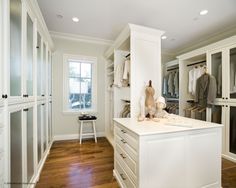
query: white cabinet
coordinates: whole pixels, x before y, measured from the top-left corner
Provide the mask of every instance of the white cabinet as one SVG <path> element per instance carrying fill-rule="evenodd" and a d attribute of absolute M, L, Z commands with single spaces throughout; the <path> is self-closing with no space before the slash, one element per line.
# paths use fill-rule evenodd
<path fill-rule="evenodd" d="M 49 68 L 48 64 L 49 52 L 53 46 L 52 41 L 42 17 L 39 10 L 34 10 L 38 8 L 37 1 L 9 0 L 4 1 L 0 1 L 0 95 L 0 179 L 0 187 L 7 184 L 16 183 L 16 187 L 29 187 L 33 185 L 28 186 L 24 183 L 35 183 L 38 179 L 43 165 L 48 153 L 52 140 L 52 134 L 48 142 L 49 133 L 48 124 L 51 118 L 48 114 L 49 89 L 48 89 L 51 77 L 48 76 Z M 38 158 L 40 163 L 38 165 Z"/>
<path fill-rule="evenodd" d="M 109 63 L 106 67 L 106 73 L 107 77 L 106 82 L 107 86 L 106 97 L 108 100 L 106 106 L 106 136 L 111 143 L 113 143 L 113 123 L 111 120 L 115 117 L 138 117 L 140 114 L 140 98 L 145 95 L 145 88 L 148 84 L 149 80 L 152 80 L 152 85 L 156 92 L 156 96 L 161 95 L 161 84 L 161 36 L 164 32 L 160 30 L 132 24 L 128 24 L 119 35 L 112 46 L 106 51 L 105 56 Z M 124 77 L 121 66 L 128 65 L 129 75 L 127 75 L 126 84 L 122 84 L 120 80 L 123 80 Z M 114 80 L 116 74 L 118 69 L 122 77 Z M 124 61 L 130 59 L 130 67 L 128 63 Z"/>
<path fill-rule="evenodd" d="M 175 125 L 173 127 L 169 122 L 168 126 L 165 122 L 156 123 L 148 121 L 146 122 L 137 122 L 137 120 L 131 119 L 122 119 L 115 119 L 115 144 L 114 148 L 115 152 L 114 169 L 114 174 L 118 182 L 122 188 L 173 188 L 171 187 L 180 188 L 210 187 L 221 188 L 221 129 L 222 125 L 213 124 L 196 120 L 191 120 L 191 129 L 187 128 L 179 127 Z M 187 123 L 186 118 L 180 118 L 181 122 Z"/>

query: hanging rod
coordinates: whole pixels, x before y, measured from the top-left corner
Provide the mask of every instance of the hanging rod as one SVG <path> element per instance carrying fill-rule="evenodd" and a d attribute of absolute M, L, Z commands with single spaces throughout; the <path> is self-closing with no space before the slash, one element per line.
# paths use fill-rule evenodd
<path fill-rule="evenodd" d="M 206 61 L 202 61 L 194 63 L 188 65 L 186 66 L 191 66 L 203 63 L 206 63 Z"/>
<path fill-rule="evenodd" d="M 177 68 L 173 68 L 166 70 L 169 71 L 170 71 L 179 69 L 179 67 L 175 67 Z"/>

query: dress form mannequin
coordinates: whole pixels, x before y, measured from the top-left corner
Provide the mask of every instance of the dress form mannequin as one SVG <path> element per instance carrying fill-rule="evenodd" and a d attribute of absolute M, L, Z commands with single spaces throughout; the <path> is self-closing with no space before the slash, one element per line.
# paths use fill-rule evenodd
<path fill-rule="evenodd" d="M 146 112 L 147 115 L 145 116 L 151 119 L 153 118 L 156 110 L 155 106 L 155 102 L 154 97 L 155 91 L 153 87 L 152 86 L 152 82 L 150 79 L 148 87 L 147 86 L 145 91 L 146 97 L 145 102 Z"/>

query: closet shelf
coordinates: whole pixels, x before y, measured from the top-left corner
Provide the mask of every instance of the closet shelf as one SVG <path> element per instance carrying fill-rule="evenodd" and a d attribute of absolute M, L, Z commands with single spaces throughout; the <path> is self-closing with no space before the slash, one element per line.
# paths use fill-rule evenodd
<path fill-rule="evenodd" d="M 114 75 L 114 71 L 110 72 L 106 75 L 109 76 L 113 76 Z"/>
<path fill-rule="evenodd" d="M 179 101 L 179 98 L 166 98 L 166 101 Z"/>
<path fill-rule="evenodd" d="M 114 67 L 114 63 L 109 64 L 107 65 L 107 69 L 113 68 Z"/>

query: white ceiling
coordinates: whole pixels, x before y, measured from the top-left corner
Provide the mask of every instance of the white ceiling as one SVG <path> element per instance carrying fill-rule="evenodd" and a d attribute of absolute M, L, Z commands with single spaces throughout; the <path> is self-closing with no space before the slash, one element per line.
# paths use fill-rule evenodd
<path fill-rule="evenodd" d="M 38 3 L 50 32 L 51 31 L 74 34 L 110 40 L 114 40 L 119 33 L 126 25 L 128 23 L 138 24 L 166 31 L 167 39 L 163 41 L 162 48 L 170 53 L 176 53 L 196 43 L 203 42 L 214 36 L 225 36 L 221 34 L 224 33 L 230 35 L 233 33 L 228 31 L 236 31 L 236 4 L 236 0 L 38 0 Z M 206 9 L 210 12 L 204 16 L 200 16 L 199 12 L 204 9 Z M 77 17 L 81 20 L 77 23 L 72 22 L 72 17 Z M 62 19 L 58 19 L 57 15 L 63 15 Z"/>

